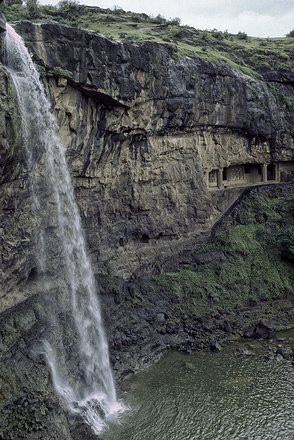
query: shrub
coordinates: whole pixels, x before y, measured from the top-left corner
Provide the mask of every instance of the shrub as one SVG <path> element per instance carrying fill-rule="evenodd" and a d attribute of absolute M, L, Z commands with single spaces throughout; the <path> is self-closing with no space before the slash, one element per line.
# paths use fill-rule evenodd
<path fill-rule="evenodd" d="M 120 15 L 124 13 L 124 11 L 122 7 L 118 5 L 115 5 L 113 8 L 113 13 L 117 15 Z"/>
<path fill-rule="evenodd" d="M 168 21 L 160 14 L 159 14 L 154 18 L 152 18 L 152 22 L 158 24 L 164 24 Z"/>
<path fill-rule="evenodd" d="M 220 31 L 218 31 L 214 29 L 213 31 L 212 29 L 212 36 L 217 39 L 222 40 L 224 39 L 223 33 Z"/>
<path fill-rule="evenodd" d="M 58 77 L 72 78 L 73 74 L 72 72 L 59 66 L 57 66 L 53 68 L 52 71 L 53 74 Z"/>
<path fill-rule="evenodd" d="M 294 29 L 292 30 L 287 34 L 286 33 L 286 37 L 294 37 Z"/>
<path fill-rule="evenodd" d="M 122 41 L 123 40 L 127 38 L 127 34 L 123 32 L 119 33 L 119 37 Z"/>
<path fill-rule="evenodd" d="M 25 19 L 27 18 L 26 8 L 21 4 L 16 3 L 12 4 L 5 2 L 5 3 L 1 5 L 1 12 L 3 12 L 8 22 L 9 21 L 15 21 Z"/>
<path fill-rule="evenodd" d="M 294 228 L 292 227 L 290 228 L 285 230 L 283 233 L 279 238 L 281 249 L 281 254 L 284 259 L 294 262 Z"/>
<path fill-rule="evenodd" d="M 175 25 L 179 26 L 181 23 L 181 19 L 178 17 L 174 17 L 173 19 L 172 17 L 169 21 L 169 22 L 171 25 Z"/>
<path fill-rule="evenodd" d="M 26 3 L 27 15 L 29 19 L 35 19 L 39 17 L 40 15 L 39 4 L 37 0 L 27 0 Z"/>
<path fill-rule="evenodd" d="M 247 40 L 248 38 L 247 34 L 244 32 L 238 32 L 237 37 L 238 39 L 243 40 Z"/>
<path fill-rule="evenodd" d="M 76 17 L 79 15 L 80 9 L 81 8 L 77 0 L 63 0 L 58 3 L 58 10 L 62 13 L 64 17 L 71 19 Z"/>
<path fill-rule="evenodd" d="M 206 31 L 202 31 L 204 32 L 201 32 L 199 36 L 201 40 L 208 42 L 210 39 L 209 33 Z"/>

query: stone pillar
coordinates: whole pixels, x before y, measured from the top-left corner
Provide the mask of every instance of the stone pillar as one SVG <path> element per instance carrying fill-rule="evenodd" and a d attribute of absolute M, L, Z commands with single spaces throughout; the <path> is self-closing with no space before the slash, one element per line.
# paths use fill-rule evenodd
<path fill-rule="evenodd" d="M 223 187 L 223 168 L 219 168 L 221 169 L 218 169 L 217 174 L 217 185 L 219 189 L 223 189 L 224 185 Z"/>
<path fill-rule="evenodd" d="M 206 169 L 204 171 L 204 181 L 205 183 L 207 188 L 209 188 L 209 171 L 210 170 Z"/>
<path fill-rule="evenodd" d="M 278 161 L 277 163 L 274 163 L 274 180 L 279 182 L 280 180 L 280 169 Z"/>
<path fill-rule="evenodd" d="M 262 167 L 262 182 L 267 182 L 267 164 L 263 164 Z"/>

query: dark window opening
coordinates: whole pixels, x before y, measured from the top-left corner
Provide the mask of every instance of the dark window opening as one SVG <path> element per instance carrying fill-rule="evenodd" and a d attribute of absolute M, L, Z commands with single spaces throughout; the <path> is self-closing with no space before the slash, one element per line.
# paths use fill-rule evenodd
<path fill-rule="evenodd" d="M 251 172 L 251 168 L 252 168 L 250 164 L 245 164 L 244 170 L 245 172 L 245 174 L 249 174 Z"/>
<path fill-rule="evenodd" d="M 274 164 L 269 164 L 267 167 L 267 180 L 272 181 L 270 180 L 275 180 L 275 168 Z"/>
<path fill-rule="evenodd" d="M 141 238 L 141 241 L 144 243 L 148 243 L 150 238 L 147 234 L 143 234 Z"/>
<path fill-rule="evenodd" d="M 223 180 L 227 180 L 227 168 L 224 168 L 223 171 Z"/>

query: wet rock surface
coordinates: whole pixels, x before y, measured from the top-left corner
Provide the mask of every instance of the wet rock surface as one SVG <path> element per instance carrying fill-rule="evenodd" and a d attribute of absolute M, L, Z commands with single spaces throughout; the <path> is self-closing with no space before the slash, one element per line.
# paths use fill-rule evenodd
<path fill-rule="evenodd" d="M 0 11 L 0 33 L 5 32 L 6 30 L 6 20 L 3 14 Z"/>

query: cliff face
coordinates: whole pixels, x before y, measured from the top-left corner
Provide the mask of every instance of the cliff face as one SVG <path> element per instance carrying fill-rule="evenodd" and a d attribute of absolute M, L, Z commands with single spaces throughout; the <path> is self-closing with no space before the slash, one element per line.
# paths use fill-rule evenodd
<path fill-rule="evenodd" d="M 292 72 L 268 72 L 261 81 L 245 76 L 225 65 L 220 66 L 195 58 L 173 59 L 170 48 L 151 43 L 139 45 L 129 42 L 119 43 L 93 33 L 54 24 L 34 25 L 30 23 L 19 23 L 14 27 L 24 39 L 40 69 L 59 123 L 61 136 L 66 147 L 76 193 L 95 274 L 100 281 L 100 290 L 108 294 L 101 300 L 106 304 L 106 322 L 111 331 L 112 359 L 120 373 L 127 370 L 141 343 L 147 347 L 141 362 L 148 361 L 148 351 L 161 351 L 164 346 L 179 347 L 188 334 L 191 338 L 193 323 L 190 317 L 177 336 L 177 324 L 165 327 L 166 343 L 162 343 L 162 308 L 170 310 L 164 293 L 144 284 L 134 288 L 137 278 L 176 268 L 181 264 L 189 264 L 198 245 L 206 240 L 213 226 L 244 191 L 245 186 L 238 181 L 226 188 L 219 180 L 226 180 L 226 173 L 244 166 L 262 175 L 261 166 L 293 164 L 294 142 L 293 124 L 294 78 Z M 2 190 L 0 197 L 1 288 L 0 299 L 3 364 L 2 371 L 13 371 L 10 376 L 3 373 L 0 378 L 5 386 L 0 401 L 5 403 L 5 422 L 8 427 L 14 402 L 19 405 L 14 432 L 24 432 L 23 413 L 26 399 L 34 406 L 43 405 L 41 414 L 29 413 L 29 419 L 41 419 L 40 425 L 32 423 L 31 438 L 39 438 L 35 432 L 42 431 L 42 438 L 53 438 L 44 426 L 54 427 L 58 439 L 72 439 L 62 408 L 58 405 L 53 409 L 54 394 L 42 356 L 31 350 L 45 333 L 50 317 L 47 296 L 35 276 L 38 265 L 34 251 L 41 222 L 49 229 L 54 227 L 48 219 L 31 216 L 32 197 L 27 182 L 28 175 L 19 130 L 19 117 L 13 87 L 2 65 L 0 71 L 0 182 Z M 53 249 L 49 257 L 58 268 L 59 260 Z M 35 164 L 39 166 L 38 146 L 33 145 Z M 50 290 L 51 299 L 58 295 L 58 287 Z M 156 319 L 160 329 L 157 335 L 153 324 Z"/>
<path fill-rule="evenodd" d="M 46 80 L 61 130 L 62 139 L 68 148 L 68 156 L 96 273 L 117 275 L 127 279 L 142 272 L 159 271 L 165 260 L 174 258 L 179 251 L 189 249 L 194 241 L 210 230 L 211 226 L 234 201 L 241 192 L 238 188 L 216 191 L 208 191 L 208 171 L 238 164 L 257 164 L 275 161 L 291 161 L 293 157 L 293 114 L 285 104 L 294 98 L 292 73 L 276 72 L 274 79 L 258 81 L 232 70 L 226 66 L 217 66 L 199 59 L 172 60 L 169 48 L 155 44 L 119 43 L 90 32 L 65 27 L 55 24 L 34 25 L 30 23 L 16 24 L 17 31 L 23 36 Z"/>

